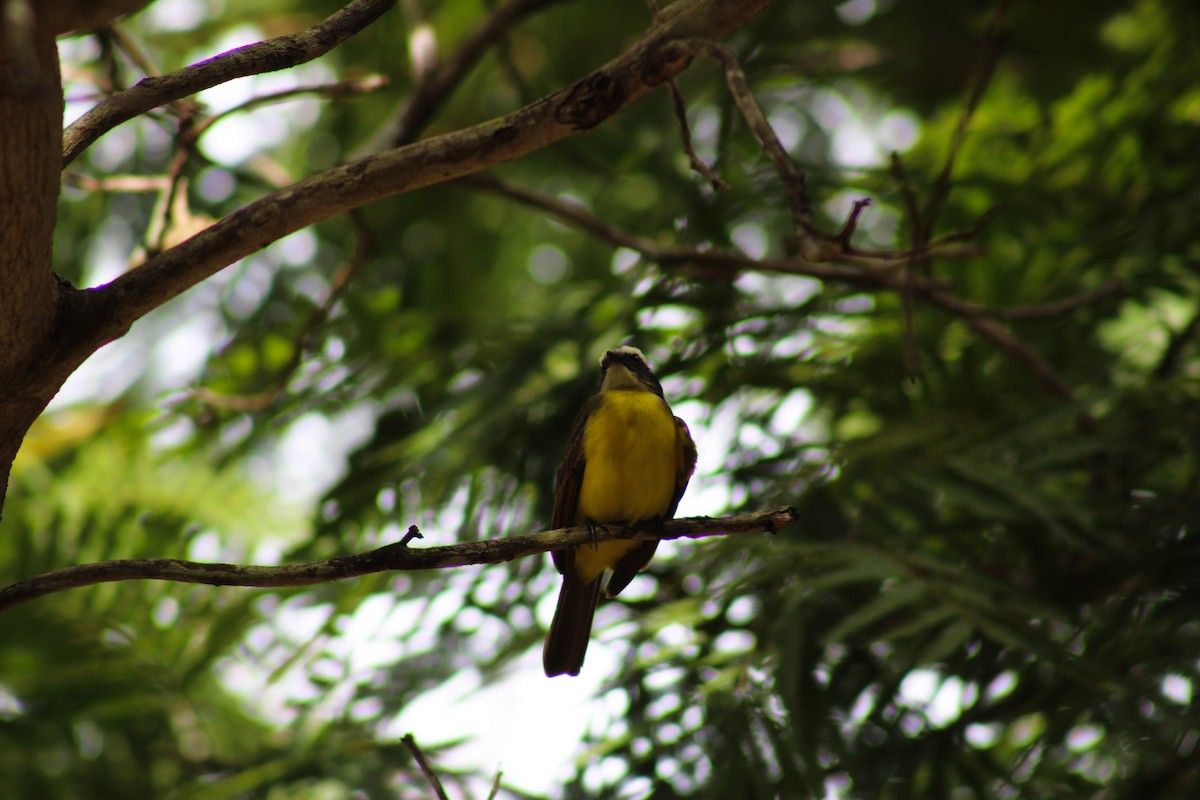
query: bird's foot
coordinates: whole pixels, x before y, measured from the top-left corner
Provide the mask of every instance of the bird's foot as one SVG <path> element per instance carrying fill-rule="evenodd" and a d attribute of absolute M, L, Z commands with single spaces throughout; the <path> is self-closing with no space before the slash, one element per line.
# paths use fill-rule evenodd
<path fill-rule="evenodd" d="M 585 518 L 584 524 L 588 531 L 593 548 L 598 548 L 598 542 L 596 536 L 598 530 L 602 530 L 607 534 L 608 528 L 604 525 L 591 518 Z"/>

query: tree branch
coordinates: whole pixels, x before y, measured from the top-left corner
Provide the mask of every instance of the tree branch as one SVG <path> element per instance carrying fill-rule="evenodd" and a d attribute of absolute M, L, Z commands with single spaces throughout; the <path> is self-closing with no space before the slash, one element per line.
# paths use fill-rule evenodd
<path fill-rule="evenodd" d="M 236 411 L 256 411 L 265 408 L 272 403 L 287 389 L 292 378 L 302 364 L 309 340 L 326 321 L 351 280 L 368 261 L 376 248 L 369 231 L 359 212 L 353 210 L 349 215 L 355 233 L 356 245 L 354 252 L 335 271 L 330 281 L 328 293 L 323 303 L 312 311 L 307 320 L 291 343 L 292 351 L 287 361 L 266 389 L 250 394 L 222 394 L 203 387 L 196 391 L 195 397 L 213 407 Z"/>
<path fill-rule="evenodd" d="M 438 63 L 422 76 L 399 110 L 390 139 L 393 147 L 408 144 L 414 141 L 443 102 L 493 43 L 499 39 L 523 17 L 564 0 L 509 0 L 491 11 L 484 20 L 459 43 L 451 57 Z"/>
<path fill-rule="evenodd" d="M 919 219 L 919 227 L 914 232 L 914 249 L 919 250 L 925 247 L 931 239 L 934 227 L 951 189 L 951 180 L 958 155 L 964 143 L 972 119 L 993 78 L 1001 49 L 1002 29 L 1007 4 L 1006 0 L 998 0 L 979 53 L 966 103 L 957 123 L 942 169 L 935 181 Z"/>
<path fill-rule="evenodd" d="M 697 48 L 705 55 L 721 63 L 730 94 L 743 118 L 758 139 L 765 153 L 773 163 L 782 180 L 792 219 L 795 239 L 802 254 L 808 259 L 814 261 L 830 260 L 831 253 L 816 242 L 811 204 L 807 191 L 805 174 L 799 169 L 786 151 L 749 88 L 745 73 L 733 51 L 719 42 L 705 41 L 697 43 Z"/>
<path fill-rule="evenodd" d="M 1030 369 L 1054 396 L 1064 399 L 1071 397 L 1070 388 L 1030 346 L 996 323 L 996 319 L 1018 320 L 1050 318 L 1122 293 L 1124 283 L 1115 278 L 1088 292 L 1038 305 L 992 308 L 971 303 L 945 291 L 943 283 L 908 270 L 897 272 L 896 267 L 929 260 L 975 254 L 976 248 L 965 249 L 949 244 L 965 237 L 955 234 L 940 239 L 944 243 L 892 259 L 852 255 L 848 246 L 839 260 L 844 264 L 813 263 L 799 257 L 755 259 L 736 252 L 665 246 L 620 229 L 576 203 L 567 202 L 487 175 L 473 175 L 457 181 L 462 185 L 491 192 L 554 215 L 557 219 L 613 246 L 630 249 L 665 268 L 726 273 L 748 271 L 791 274 L 864 287 L 867 291 L 893 291 L 902 295 L 919 296 L 947 312 L 963 318 L 981 336 Z M 856 203 L 839 238 L 847 241 L 862 205 Z"/>
<path fill-rule="evenodd" d="M 398 0 L 353 0 L 340 10 L 310 29 L 238 48 L 166 75 L 147 77 L 131 88 L 112 96 L 89 111 L 69 126 L 63 134 L 63 166 L 67 165 L 101 136 L 118 125 L 157 107 L 238 78 L 290 68 L 321 56 L 371 24 L 394 5 Z"/>
<path fill-rule="evenodd" d="M 596 526 L 595 531 L 580 527 L 546 531 L 535 534 L 436 547 L 413 549 L 407 543 L 420 535 L 413 526 L 403 540 L 372 551 L 301 564 L 277 566 L 264 566 L 193 562 L 170 558 L 117 560 L 74 566 L 46 573 L 0 588 L 0 611 L 54 592 L 102 583 L 129 580 L 160 580 L 223 586 L 290 587 L 318 584 L 386 571 L 404 571 L 453 568 L 471 565 L 496 564 L 561 548 L 615 540 L 638 541 L 710 537 L 747 533 L 775 533 L 798 518 L 798 512 L 792 507 L 779 507 L 765 511 L 720 518 L 696 517 L 667 521 L 659 527 L 646 522 L 630 529 L 618 524 Z"/>
<path fill-rule="evenodd" d="M 53 340 L 60 313 L 60 292 L 53 273 L 51 255 L 59 187 L 58 144 L 61 133 L 63 97 L 54 36 L 29 16 L 21 16 L 22 4 L 5 3 L 0 16 L 0 268 L 0 508 L 4 501 L 12 461 L 29 426 L 49 401 L 59 386 L 36 385 L 29 392 L 17 389 L 40 369 L 48 341 Z"/>
<path fill-rule="evenodd" d="M 402 737 L 401 742 L 411 753 L 438 800 L 450 800 L 441 782 L 428 759 L 418 745 L 413 735 L 409 733 Z"/>
<path fill-rule="evenodd" d="M 708 180 L 713 190 L 729 190 L 729 185 L 718 176 L 707 163 L 702 160 L 695 151 L 692 140 L 683 96 L 675 80 L 670 80 L 668 85 L 673 111 L 676 117 L 681 137 L 681 143 L 688 158 L 693 171 Z"/>
<path fill-rule="evenodd" d="M 76 335 L 64 356 L 79 363 L 98 347 L 123 335 L 137 319 L 230 264 L 301 228 L 378 199 L 447 181 L 515 159 L 597 125 L 688 67 L 694 54 L 686 42 L 700 37 L 720 37 L 739 26 L 764 7 L 770 0 L 681 0 L 659 16 L 657 23 L 625 53 L 573 85 L 510 114 L 482 124 L 367 157 L 320 173 L 255 201 L 185 241 L 157 255 L 103 287 L 85 292 L 82 299 L 90 313 L 77 320 Z"/>

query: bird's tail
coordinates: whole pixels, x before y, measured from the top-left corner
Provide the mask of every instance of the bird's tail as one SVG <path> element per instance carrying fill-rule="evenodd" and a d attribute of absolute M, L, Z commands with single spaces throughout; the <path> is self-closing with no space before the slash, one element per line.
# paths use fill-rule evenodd
<path fill-rule="evenodd" d="M 600 577 L 585 583 L 569 569 L 564 575 L 557 606 L 544 646 L 543 660 L 546 676 L 551 677 L 562 674 L 578 675 L 582 666 L 588 645 L 593 618 L 599 596 Z"/>

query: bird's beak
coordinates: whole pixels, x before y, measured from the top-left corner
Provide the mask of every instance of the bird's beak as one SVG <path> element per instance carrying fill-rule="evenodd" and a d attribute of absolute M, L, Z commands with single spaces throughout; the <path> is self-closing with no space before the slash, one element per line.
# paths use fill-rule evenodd
<path fill-rule="evenodd" d="M 619 363 L 611 363 L 605 372 L 601 387 L 602 392 L 617 389 L 631 389 L 640 387 L 640 383 L 636 376 L 628 369 Z"/>

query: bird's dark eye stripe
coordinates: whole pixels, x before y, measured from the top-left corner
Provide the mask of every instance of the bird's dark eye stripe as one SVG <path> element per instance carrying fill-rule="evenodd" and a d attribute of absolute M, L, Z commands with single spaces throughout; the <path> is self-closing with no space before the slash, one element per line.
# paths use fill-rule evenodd
<path fill-rule="evenodd" d="M 644 370 L 648 369 L 646 362 L 641 358 L 633 354 L 623 353 L 618 354 L 610 353 L 604 359 L 603 366 L 606 368 L 613 363 L 619 363 L 632 370 Z"/>

